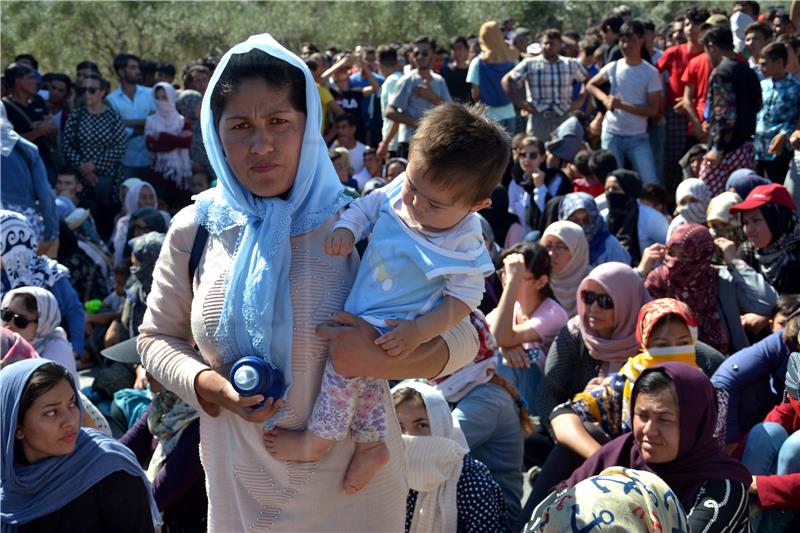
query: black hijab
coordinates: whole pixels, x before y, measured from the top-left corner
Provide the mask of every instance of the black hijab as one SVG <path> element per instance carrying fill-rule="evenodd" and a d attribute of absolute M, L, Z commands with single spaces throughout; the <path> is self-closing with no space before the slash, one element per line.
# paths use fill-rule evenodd
<path fill-rule="evenodd" d="M 609 231 L 616 237 L 629 253 L 632 259 L 632 264 L 637 265 L 641 258 L 641 254 L 638 233 L 638 221 L 639 211 L 637 199 L 641 196 L 642 183 L 637 173 L 626 169 L 619 169 L 610 173 L 619 183 L 624 192 L 605 192 L 608 204 L 609 212 L 607 220 Z"/>

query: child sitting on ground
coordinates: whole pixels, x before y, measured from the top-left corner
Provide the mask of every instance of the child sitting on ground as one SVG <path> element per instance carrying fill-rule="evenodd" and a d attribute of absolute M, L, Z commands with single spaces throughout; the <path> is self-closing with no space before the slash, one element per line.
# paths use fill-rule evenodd
<path fill-rule="evenodd" d="M 490 205 L 490 197 L 510 159 L 509 139 L 500 126 L 483 116 L 479 108 L 450 103 L 438 106 L 423 118 L 412 140 L 407 170 L 386 186 L 350 204 L 324 243 L 328 255 L 349 255 L 357 241 L 372 234 L 344 310 L 365 319 L 382 334 L 374 341 L 392 357 L 403 358 L 421 345 L 453 327 L 480 304 L 484 288 L 484 277 L 495 270 L 484 245 L 479 218 L 475 212 Z M 387 422 L 384 400 L 388 388 L 383 380 L 362 377 L 346 378 L 337 374 L 330 359 L 326 366 L 319 395 L 305 432 L 274 429 L 265 433 L 265 445 L 272 455 L 284 461 L 319 462 L 335 441 L 352 436 L 356 446 L 343 484 L 350 495 L 364 487 L 378 469 L 388 461 L 388 450 L 384 442 Z"/>

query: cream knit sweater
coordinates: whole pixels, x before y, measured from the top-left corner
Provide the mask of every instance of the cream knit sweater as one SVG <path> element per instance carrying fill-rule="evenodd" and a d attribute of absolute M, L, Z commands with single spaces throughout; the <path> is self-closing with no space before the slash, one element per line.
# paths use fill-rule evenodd
<path fill-rule="evenodd" d="M 230 265 L 238 232 L 237 228 L 210 239 L 191 287 L 188 278 L 188 260 L 196 229 L 193 205 L 182 210 L 173 221 L 158 262 L 138 345 L 144 366 L 161 383 L 201 412 L 200 453 L 205 472 L 209 503 L 209 530 L 219 532 L 259 531 L 403 531 L 407 488 L 405 476 L 405 452 L 387 387 L 383 393 L 389 415 L 386 442 L 392 457 L 363 490 L 349 497 L 342 489 L 342 481 L 354 447 L 350 439 L 337 443 L 321 463 L 286 463 L 272 458 L 263 445 L 261 424 L 249 423 L 227 411 L 213 419 L 200 408 L 193 388 L 196 375 L 209 366 L 226 376 L 229 370 L 216 352 L 214 338 L 224 298 L 221 288 L 226 270 Z M 327 344 L 315 335 L 314 327 L 342 308 L 358 266 L 358 256 L 329 257 L 323 253 L 323 241 L 338 217 L 334 216 L 317 230 L 292 239 L 290 282 L 294 318 L 292 368 L 293 386 L 288 395 L 289 416 L 278 425 L 288 429 L 303 429 L 314 405 L 328 353 Z M 478 348 L 476 331 L 466 319 L 444 336 L 452 356 L 441 374 L 445 376 L 471 361 Z M 200 350 L 200 356 L 191 348 L 195 340 Z"/>

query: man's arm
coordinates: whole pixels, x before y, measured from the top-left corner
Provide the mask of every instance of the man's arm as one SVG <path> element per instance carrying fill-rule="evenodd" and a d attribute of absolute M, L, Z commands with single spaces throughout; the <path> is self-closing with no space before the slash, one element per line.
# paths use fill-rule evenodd
<path fill-rule="evenodd" d="M 503 89 L 510 98 L 517 109 L 524 110 L 531 114 L 536 112 L 535 107 L 524 99 L 520 93 L 517 86 L 517 81 L 512 77 L 513 69 L 501 79 L 501 85 Z"/>
<path fill-rule="evenodd" d="M 661 92 L 659 91 L 648 93 L 647 98 L 648 102 L 647 106 L 637 106 L 615 98 L 614 109 L 620 109 L 635 115 L 647 118 L 655 117 L 660 113 L 661 99 Z"/>
<path fill-rule="evenodd" d="M 388 105 L 386 113 L 386 118 L 395 122 L 396 123 L 400 123 L 415 127 L 417 126 L 417 120 L 408 115 L 403 113 L 395 108 L 391 105 Z"/>

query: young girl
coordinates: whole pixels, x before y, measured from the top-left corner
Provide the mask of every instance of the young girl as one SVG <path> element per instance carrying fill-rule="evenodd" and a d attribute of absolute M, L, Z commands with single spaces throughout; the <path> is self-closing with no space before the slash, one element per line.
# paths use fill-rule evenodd
<path fill-rule="evenodd" d="M 501 370 L 519 390 L 525 401 L 532 405 L 536 389 L 550 345 L 560 330 L 567 324 L 568 314 L 555 300 L 549 285 L 551 262 L 547 249 L 539 244 L 522 242 L 505 251 L 501 257 L 502 269 L 500 273 L 504 288 L 498 307 L 487 316 L 491 331 L 503 353 L 505 366 Z"/>
<path fill-rule="evenodd" d="M 419 346 L 458 323 L 480 304 L 484 287 L 483 277 L 493 271 L 493 265 L 484 245 L 480 222 L 474 213 L 490 204 L 489 198 L 511 156 L 504 130 L 472 109 L 456 104 L 445 104 L 425 116 L 413 138 L 408 170 L 387 186 L 357 200 L 343 214 L 324 244 L 328 255 L 349 255 L 355 243 L 371 232 L 371 238 L 344 309 L 365 319 L 382 334 L 375 342 L 392 357 L 405 357 Z M 385 443 L 386 417 L 382 401 L 386 388 L 381 380 L 366 378 L 345 378 L 337 374 L 328 360 L 317 400 L 306 431 L 298 433 L 275 429 L 265 434 L 265 444 L 272 455 L 286 461 L 319 461 L 333 444 L 351 434 L 357 445 L 345 478 L 345 491 L 351 494 L 362 488 L 389 457 Z"/>
<path fill-rule="evenodd" d="M 532 229 L 526 212 L 533 199 L 534 190 L 544 184 L 546 175 L 541 167 L 545 159 L 545 147 L 543 142 L 535 137 L 528 136 L 522 139 L 516 151 L 517 160 L 522 171 L 522 175 L 513 179 L 508 185 L 509 211 L 515 214 L 521 222 L 523 227 L 523 235 L 527 235 Z"/>

